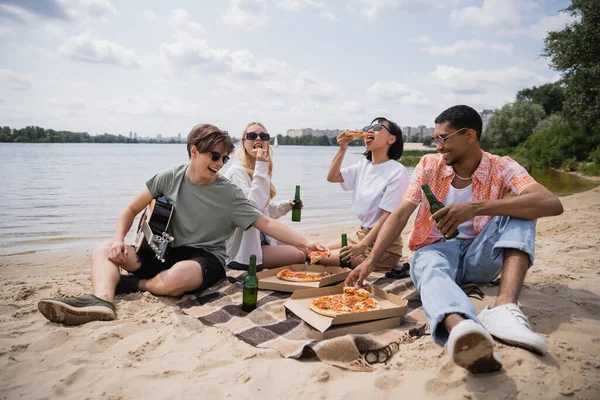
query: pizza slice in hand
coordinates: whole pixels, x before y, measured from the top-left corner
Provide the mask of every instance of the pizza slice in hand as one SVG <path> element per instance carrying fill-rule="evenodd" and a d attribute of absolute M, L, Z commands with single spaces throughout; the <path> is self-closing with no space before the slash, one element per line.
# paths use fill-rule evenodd
<path fill-rule="evenodd" d="M 353 287 L 344 287 L 343 290 L 343 296 L 342 294 L 343 303 L 347 305 L 352 305 L 356 303 L 360 302 L 366 299 L 370 296 L 370 292 L 364 289 L 357 288 Z"/>
<path fill-rule="evenodd" d="M 351 136 L 355 138 L 361 138 L 361 137 L 366 140 L 367 138 L 367 133 L 362 131 L 356 131 L 348 130 L 350 131 L 346 131 L 343 133 L 347 136 Z"/>
<path fill-rule="evenodd" d="M 309 254 L 310 261 L 310 265 L 312 265 L 316 263 L 322 259 L 327 257 L 331 255 L 331 251 L 327 249 L 328 250 L 314 251 Z"/>

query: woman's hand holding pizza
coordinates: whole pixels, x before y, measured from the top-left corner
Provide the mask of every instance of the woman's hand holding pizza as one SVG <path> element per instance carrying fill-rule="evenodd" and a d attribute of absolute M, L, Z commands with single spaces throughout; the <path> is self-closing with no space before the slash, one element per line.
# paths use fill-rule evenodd
<path fill-rule="evenodd" d="M 260 148 L 256 148 L 251 151 L 256 159 L 256 161 L 260 161 L 267 162 L 269 161 L 269 153 L 267 150 Z"/>
<path fill-rule="evenodd" d="M 347 149 L 349 145 L 350 142 L 354 139 L 352 136 L 346 135 L 345 131 L 338 135 L 336 139 L 339 146 L 343 149 Z"/>

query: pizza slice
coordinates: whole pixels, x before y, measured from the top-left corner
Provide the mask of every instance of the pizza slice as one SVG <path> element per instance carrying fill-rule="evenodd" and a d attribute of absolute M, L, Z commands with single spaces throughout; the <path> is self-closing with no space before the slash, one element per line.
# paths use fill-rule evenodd
<path fill-rule="evenodd" d="M 357 288 L 353 287 L 344 287 L 342 297 L 344 304 L 350 306 L 354 304 L 362 301 L 366 299 L 370 296 L 370 292 L 364 289 Z"/>
<path fill-rule="evenodd" d="M 359 302 L 358 302 L 352 306 L 351 311 L 352 313 L 372 311 L 381 309 L 380 303 L 376 300 L 372 298 L 367 298 L 363 300 Z"/>
<path fill-rule="evenodd" d="M 358 131 L 350 130 L 344 132 L 345 136 L 350 136 L 356 138 L 362 138 L 366 140 L 367 138 L 367 133 L 362 131 Z"/>
<path fill-rule="evenodd" d="M 283 280 L 297 282 L 317 282 L 328 276 L 333 274 L 326 272 L 316 272 L 294 271 L 287 268 L 278 272 L 276 275 L 278 279 Z"/>
<path fill-rule="evenodd" d="M 334 317 L 342 314 L 346 314 L 352 312 L 351 308 L 341 303 L 339 295 L 326 295 L 313 300 L 310 304 L 309 307 L 312 311 L 317 313 L 329 317 Z"/>
<path fill-rule="evenodd" d="M 327 249 L 327 250 L 318 251 L 314 251 L 309 254 L 310 261 L 310 265 L 312 265 L 316 263 L 322 259 L 327 257 L 331 255 L 331 251 Z"/>

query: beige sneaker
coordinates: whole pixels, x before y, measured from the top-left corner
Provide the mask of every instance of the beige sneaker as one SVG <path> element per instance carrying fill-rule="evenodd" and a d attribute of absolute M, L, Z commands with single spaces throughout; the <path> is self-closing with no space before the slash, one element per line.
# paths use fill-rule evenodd
<path fill-rule="evenodd" d="M 113 303 L 101 299 L 91 294 L 80 296 L 80 297 L 44 299 L 40 300 L 38 304 L 38 309 L 49 321 L 66 325 L 78 325 L 97 320 L 103 321 L 107 321 L 116 319 L 115 307 Z"/>
<path fill-rule="evenodd" d="M 468 370 L 473 373 L 486 373 L 498 371 L 502 368 L 502 363 L 500 357 L 494 351 L 494 341 L 490 334 L 479 324 L 472 320 L 463 320 L 452 329 L 449 336 L 447 344 L 448 352 L 454 363 Z"/>

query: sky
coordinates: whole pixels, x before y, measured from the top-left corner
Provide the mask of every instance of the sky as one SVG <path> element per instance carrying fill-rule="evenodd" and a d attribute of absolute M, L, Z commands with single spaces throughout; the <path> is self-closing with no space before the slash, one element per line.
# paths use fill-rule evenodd
<path fill-rule="evenodd" d="M 547 31 L 562 30 L 573 18 L 560 11 L 571 3 L 566 0 L 197 0 L 184 1 L 132 0 L 0 0 L 0 125 L 18 129 L 29 125 L 80 132 L 149 136 L 186 136 L 194 125 L 208 122 L 239 136 L 248 122 L 261 121 L 272 134 L 285 134 L 286 129 L 354 129 L 369 124 L 374 117 L 383 116 L 403 126 L 434 125 L 434 118 L 451 105 L 467 104 L 478 110 L 498 108 L 514 99 L 518 90 L 555 81 L 560 77 L 541 56 Z"/>

